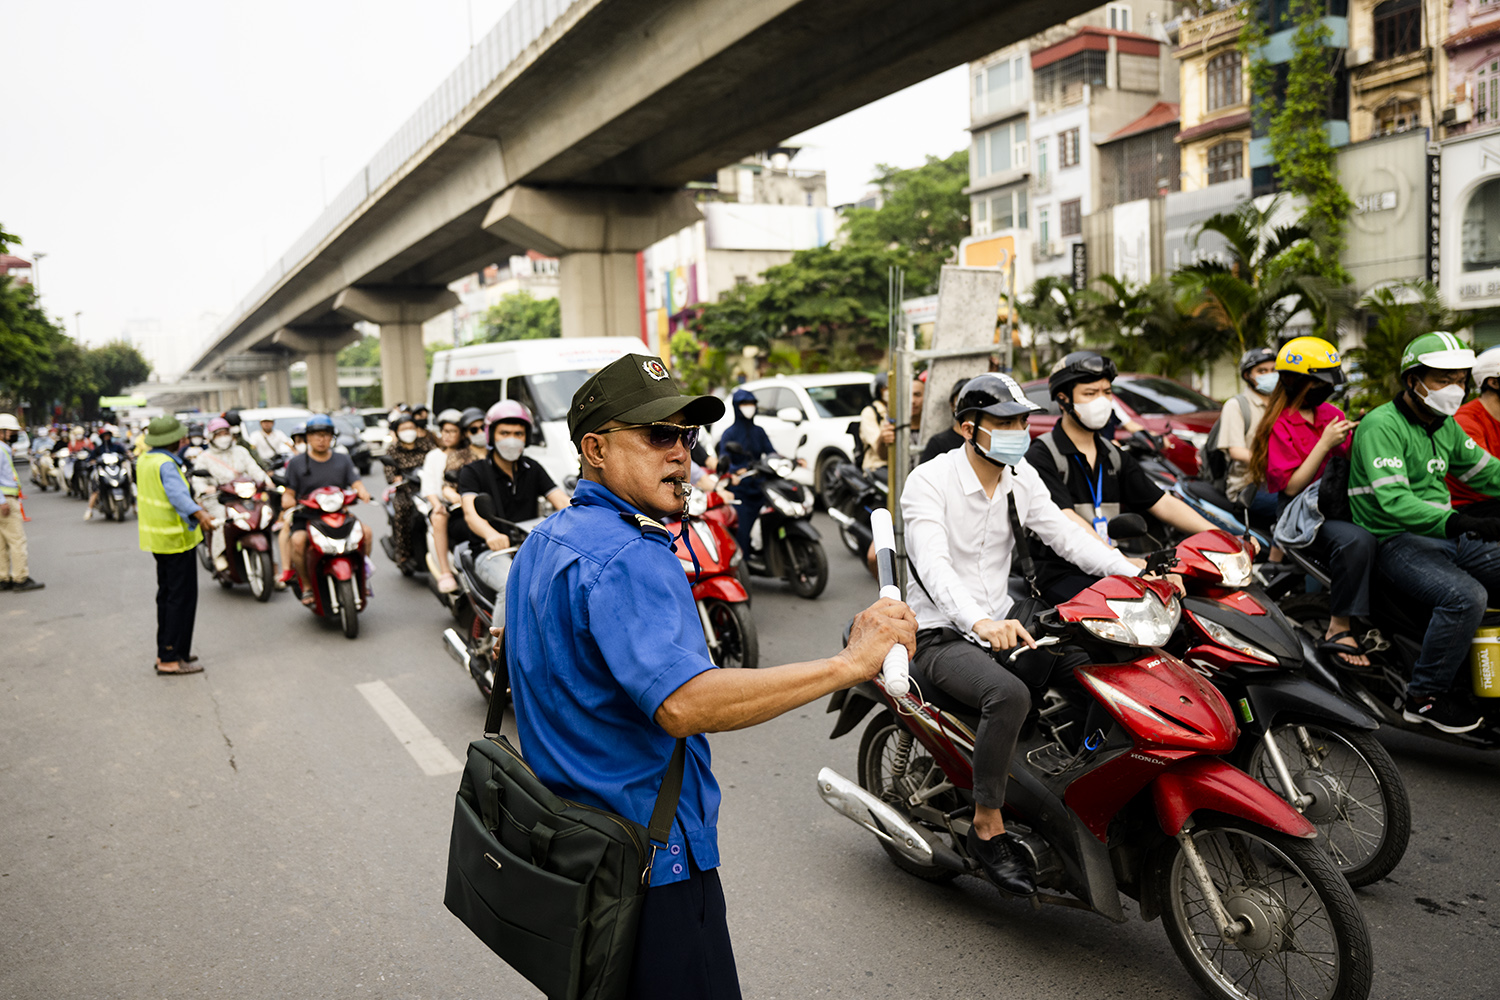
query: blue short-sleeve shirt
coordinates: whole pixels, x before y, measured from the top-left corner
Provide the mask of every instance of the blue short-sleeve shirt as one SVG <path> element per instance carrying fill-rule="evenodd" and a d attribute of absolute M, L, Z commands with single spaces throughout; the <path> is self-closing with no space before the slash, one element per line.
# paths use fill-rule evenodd
<path fill-rule="evenodd" d="M 640 512 L 601 485 L 580 480 L 570 506 L 541 523 L 517 552 L 507 583 L 506 648 L 518 732 L 525 757 L 542 782 L 559 796 L 612 811 L 647 826 L 676 740 L 654 721 L 655 712 L 672 692 L 702 672 L 713 669 L 691 588 L 665 531 L 642 530 Z M 688 857 L 701 871 L 719 866 L 716 826 L 721 793 L 710 769 L 710 749 L 705 735 L 688 738 L 683 787 L 667 849 L 656 852 L 650 884 L 659 886 L 689 878 Z"/>

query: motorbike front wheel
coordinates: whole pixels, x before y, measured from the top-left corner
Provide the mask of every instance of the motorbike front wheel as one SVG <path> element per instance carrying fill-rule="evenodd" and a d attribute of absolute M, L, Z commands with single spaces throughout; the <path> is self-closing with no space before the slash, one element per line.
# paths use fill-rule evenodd
<path fill-rule="evenodd" d="M 865 549 L 859 537 L 850 527 L 840 524 L 839 530 L 841 542 L 849 552 L 861 558 L 865 557 Z"/>
<path fill-rule="evenodd" d="M 1353 891 L 1320 845 L 1243 821 L 1216 818 L 1193 830 L 1191 837 L 1226 912 L 1241 925 L 1241 933 L 1231 942 L 1222 936 L 1181 845 L 1175 842 L 1157 872 L 1164 927 L 1177 955 L 1203 990 L 1220 1000 L 1264 1000 L 1294 996 L 1327 1000 L 1362 1000 L 1370 994 L 1373 966 L 1368 930 Z"/>
<path fill-rule="evenodd" d="M 828 583 L 828 568 L 826 555 L 820 542 L 800 537 L 787 537 L 785 541 L 788 567 L 787 578 L 792 590 L 797 596 L 807 599 L 814 599 L 822 593 Z"/>
<path fill-rule="evenodd" d="M 268 601 L 274 590 L 272 560 L 269 551 L 245 550 L 244 555 L 246 577 L 252 593 L 257 601 L 263 603 Z"/>
<path fill-rule="evenodd" d="M 898 724 L 892 712 L 883 711 L 868 724 L 862 736 L 859 750 L 857 775 L 860 786 L 903 813 L 907 812 L 906 802 L 913 793 L 939 784 L 945 780 L 943 773 L 923 745 L 917 742 L 910 732 Z M 943 867 L 921 865 L 912 861 L 882 841 L 882 846 L 898 868 L 927 882 L 948 882 L 960 873 Z M 951 790 L 932 797 L 928 803 L 935 808 L 947 811 L 957 807 L 957 796 Z"/>
<path fill-rule="evenodd" d="M 1319 841 L 1351 886 L 1371 885 L 1391 872 L 1402 859 L 1410 837 L 1410 802 L 1398 768 L 1384 747 L 1370 733 L 1341 727 L 1290 723 L 1273 726 L 1272 732 L 1298 792 L 1313 798 L 1303 815 L 1318 828 Z M 1246 772 L 1286 799 L 1263 739 L 1254 740 L 1243 764 Z"/>
<path fill-rule="evenodd" d="M 716 665 L 721 667 L 753 669 L 758 666 L 758 633 L 747 602 L 733 602 L 717 599 L 708 599 L 704 601 L 706 615 L 713 629 L 719 652 L 715 658 Z"/>
<path fill-rule="evenodd" d="M 352 639 L 358 637 L 359 626 L 357 600 L 353 580 L 336 580 L 335 585 L 339 607 L 340 622 L 343 632 L 347 638 Z"/>

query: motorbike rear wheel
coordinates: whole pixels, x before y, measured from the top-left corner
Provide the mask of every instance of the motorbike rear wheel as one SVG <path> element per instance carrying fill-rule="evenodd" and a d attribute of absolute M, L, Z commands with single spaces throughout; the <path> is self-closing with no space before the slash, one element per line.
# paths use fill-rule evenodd
<path fill-rule="evenodd" d="M 868 723 L 862 736 L 859 751 L 857 776 L 861 787 L 897 808 L 903 814 L 907 813 L 906 799 L 915 792 L 945 780 L 942 772 L 923 746 L 915 741 L 904 727 L 900 726 L 891 711 L 883 711 Z M 926 881 L 940 883 L 950 881 L 960 873 L 950 869 L 916 864 L 882 841 L 882 846 L 897 868 Z M 929 800 L 935 808 L 950 810 L 957 807 L 956 796 L 950 790 Z M 910 741 L 905 753 L 905 765 L 901 766 L 903 735 Z"/>
<path fill-rule="evenodd" d="M 1331 725 L 1285 723 L 1274 726 L 1271 731 L 1299 791 L 1316 799 L 1305 816 L 1319 829 L 1319 841 L 1351 886 L 1369 885 L 1388 875 L 1403 858 L 1410 836 L 1410 802 L 1399 771 L 1387 751 L 1370 733 Z M 1246 772 L 1285 799 L 1284 791 L 1271 763 L 1263 740 L 1254 740 L 1242 764 Z"/>
<path fill-rule="evenodd" d="M 797 596 L 807 599 L 814 599 L 822 593 L 828 583 L 828 567 L 826 555 L 820 542 L 800 537 L 788 537 L 785 541 L 788 565 L 787 578 L 792 590 Z"/>
<path fill-rule="evenodd" d="M 335 580 L 334 584 L 336 589 L 341 627 L 345 636 L 350 639 L 358 637 L 359 627 L 357 600 L 353 580 Z"/>
<path fill-rule="evenodd" d="M 248 550 L 243 552 L 247 580 L 253 595 L 257 601 L 263 603 L 269 600 L 274 588 L 273 581 L 273 566 L 269 551 Z"/>
<path fill-rule="evenodd" d="M 758 666 L 758 635 L 754 621 L 746 602 L 732 602 L 719 599 L 706 599 L 704 603 L 707 617 L 714 631 L 719 650 L 714 662 L 719 667 L 753 669 Z"/>
<path fill-rule="evenodd" d="M 1222 1000 L 1255 1000 L 1293 996 L 1334 1000 L 1362 1000 L 1370 994 L 1373 966 L 1368 930 L 1353 891 L 1318 844 L 1235 818 L 1211 817 L 1190 833 L 1228 915 L 1247 927 L 1233 943 L 1222 938 L 1180 844 L 1174 843 L 1156 871 L 1164 928 L 1180 960 L 1205 992 Z"/>

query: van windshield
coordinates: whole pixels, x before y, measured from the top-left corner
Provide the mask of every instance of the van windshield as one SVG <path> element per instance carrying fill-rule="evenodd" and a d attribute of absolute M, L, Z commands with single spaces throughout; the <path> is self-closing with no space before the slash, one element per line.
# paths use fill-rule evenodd
<path fill-rule="evenodd" d="M 544 421 L 566 420 L 573 395 L 595 372 L 588 370 L 569 370 L 535 374 L 524 377 L 531 398 L 522 400 Z"/>

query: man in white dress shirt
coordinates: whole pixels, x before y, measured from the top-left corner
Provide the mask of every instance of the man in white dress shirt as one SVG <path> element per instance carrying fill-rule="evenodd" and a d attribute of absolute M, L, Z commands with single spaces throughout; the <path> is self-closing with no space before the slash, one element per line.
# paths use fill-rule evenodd
<path fill-rule="evenodd" d="M 1014 603 L 1007 589 L 1014 543 L 1010 515 L 1012 495 L 1018 520 L 1069 561 L 1094 575 L 1139 575 L 1139 568 L 1061 512 L 1035 471 L 1021 460 L 1029 447 L 1028 414 L 1041 410 L 1008 375 L 986 373 L 967 382 L 954 410 L 965 445 L 918 466 L 907 480 L 901 498 L 907 553 L 914 572 L 906 594 L 919 626 L 915 662 L 920 672 L 951 696 L 981 710 L 973 757 L 975 814 L 968 849 L 998 887 L 1017 896 L 1034 894 L 1035 882 L 1023 849 L 1006 833 L 1002 817 L 1008 765 L 1030 705 L 1030 689 L 989 652 L 1036 645 L 1022 622 L 1009 617 Z"/>

